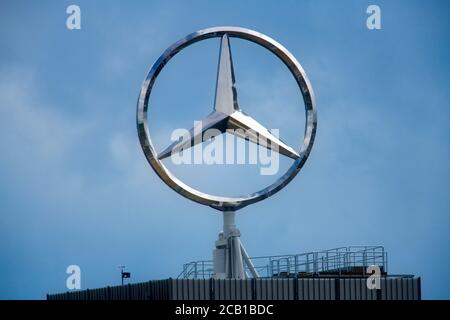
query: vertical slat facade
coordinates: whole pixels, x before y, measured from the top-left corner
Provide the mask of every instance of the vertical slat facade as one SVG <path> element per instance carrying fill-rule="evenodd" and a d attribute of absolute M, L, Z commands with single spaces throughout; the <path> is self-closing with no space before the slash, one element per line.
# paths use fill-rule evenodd
<path fill-rule="evenodd" d="M 160 280 L 117 286 L 47 295 L 47 300 L 379 300 L 421 300 L 421 282 L 420 278 L 382 278 L 380 282 L 381 289 L 367 289 L 367 278 L 348 278 L 344 279 L 330 278 L 301 278 L 297 279 L 291 278 L 267 278 L 239 280 L 235 279 L 172 279 Z"/>

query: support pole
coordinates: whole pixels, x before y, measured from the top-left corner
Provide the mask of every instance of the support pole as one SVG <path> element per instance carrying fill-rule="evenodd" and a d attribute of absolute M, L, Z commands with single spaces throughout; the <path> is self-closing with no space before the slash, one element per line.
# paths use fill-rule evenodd
<path fill-rule="evenodd" d="M 244 260 L 247 265 L 253 277 L 259 277 L 256 271 L 240 241 L 240 232 L 235 223 L 235 211 L 223 211 L 223 229 L 219 234 L 218 240 L 216 242 L 216 248 L 213 255 L 214 267 L 214 278 L 219 279 L 243 279 L 247 278 L 244 265 Z"/>
<path fill-rule="evenodd" d="M 251 273 L 254 279 L 255 278 L 259 278 L 259 275 L 253 264 L 241 242 L 241 250 L 243 259 Z"/>

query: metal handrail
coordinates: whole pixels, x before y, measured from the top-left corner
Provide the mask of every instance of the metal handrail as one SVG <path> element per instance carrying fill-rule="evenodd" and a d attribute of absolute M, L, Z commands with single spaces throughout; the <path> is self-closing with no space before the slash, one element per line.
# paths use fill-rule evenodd
<path fill-rule="evenodd" d="M 309 274 L 313 275 L 322 272 L 336 272 L 340 274 L 343 272 L 347 272 L 356 267 L 366 267 L 372 264 L 377 265 L 387 273 L 387 253 L 383 246 L 350 246 L 348 247 L 340 247 L 327 250 L 297 254 L 293 254 L 270 256 L 262 256 L 250 258 L 255 268 L 262 277 L 270 277 L 284 275 L 297 275 L 300 273 L 307 275 Z M 183 265 L 183 269 L 177 278 L 192 278 L 196 279 L 201 278 L 205 279 L 213 277 L 213 263 L 210 259 L 191 262 Z M 246 266 L 244 271 L 250 271 Z M 363 268 L 363 272 L 365 275 L 365 268 Z"/>

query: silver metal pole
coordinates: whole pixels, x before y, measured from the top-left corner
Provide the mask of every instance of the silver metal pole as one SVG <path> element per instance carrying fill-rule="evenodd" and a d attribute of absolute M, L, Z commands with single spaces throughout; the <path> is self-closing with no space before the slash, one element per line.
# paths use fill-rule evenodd
<path fill-rule="evenodd" d="M 245 279 L 246 277 L 240 240 L 240 233 L 235 224 L 235 211 L 223 211 L 223 231 L 219 234 L 219 238 L 216 242 L 216 248 L 214 252 L 214 278 L 224 278 Z"/>
<path fill-rule="evenodd" d="M 260 277 L 258 273 L 248 255 L 244 247 L 241 242 L 241 248 L 242 256 L 249 269 L 251 273 L 254 278 L 258 278 Z"/>
<path fill-rule="evenodd" d="M 223 214 L 223 228 L 224 236 L 225 238 L 229 238 L 233 233 L 233 232 L 237 230 L 235 223 L 235 211 L 224 211 Z"/>
<path fill-rule="evenodd" d="M 240 240 L 238 236 L 232 236 L 231 239 L 232 245 L 231 247 L 232 253 L 231 255 L 233 259 L 232 264 L 232 273 L 231 278 L 238 279 L 245 279 L 244 267 L 243 264 L 241 248 Z"/>

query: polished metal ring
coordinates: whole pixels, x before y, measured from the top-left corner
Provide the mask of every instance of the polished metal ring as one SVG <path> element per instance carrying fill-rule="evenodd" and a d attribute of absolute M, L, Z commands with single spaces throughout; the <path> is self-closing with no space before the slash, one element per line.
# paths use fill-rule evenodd
<path fill-rule="evenodd" d="M 187 198 L 201 204 L 206 205 L 221 211 L 238 210 L 248 205 L 265 199 L 279 191 L 284 187 L 294 178 L 304 165 L 311 151 L 314 142 L 317 126 L 317 119 L 314 95 L 311 84 L 300 64 L 292 54 L 280 44 L 266 35 L 249 29 L 238 27 L 212 27 L 192 33 L 170 46 L 158 59 L 153 65 L 147 75 L 142 85 L 137 106 L 137 126 L 139 139 L 144 153 L 149 163 L 159 177 L 170 187 L 178 193 Z M 298 157 L 284 174 L 273 183 L 265 188 L 249 195 L 236 197 L 227 197 L 208 194 L 194 189 L 175 177 L 158 158 L 157 154 L 150 137 L 147 118 L 148 104 L 151 91 L 158 75 L 171 58 L 188 46 L 199 41 L 215 37 L 221 37 L 225 35 L 243 39 L 256 43 L 269 50 L 283 61 L 293 75 L 297 83 L 303 97 L 306 115 L 306 124 L 303 141 Z"/>

